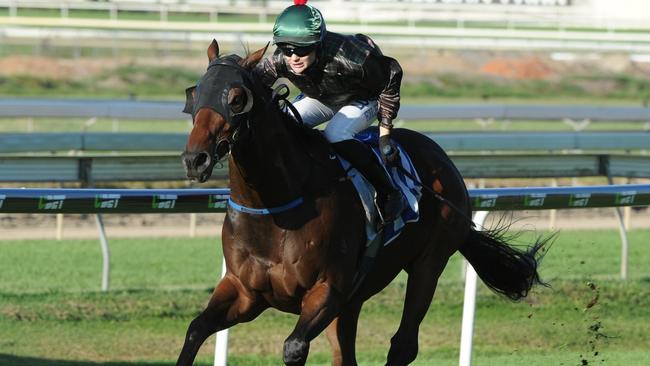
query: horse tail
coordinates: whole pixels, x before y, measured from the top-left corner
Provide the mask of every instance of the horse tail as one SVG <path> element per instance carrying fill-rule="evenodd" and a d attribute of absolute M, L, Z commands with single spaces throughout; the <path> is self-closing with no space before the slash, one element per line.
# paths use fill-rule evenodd
<path fill-rule="evenodd" d="M 541 280 L 538 271 L 538 267 L 554 236 L 538 237 L 531 246 L 523 250 L 509 245 L 507 241 L 513 239 L 505 236 L 506 228 L 501 227 L 494 230 L 484 231 L 477 231 L 472 229 L 465 243 L 460 247 L 459 251 L 469 262 L 483 281 L 489 288 L 497 293 L 505 296 L 512 300 L 517 301 L 525 297 L 534 285 L 539 284 L 548 287 L 548 284 Z"/>

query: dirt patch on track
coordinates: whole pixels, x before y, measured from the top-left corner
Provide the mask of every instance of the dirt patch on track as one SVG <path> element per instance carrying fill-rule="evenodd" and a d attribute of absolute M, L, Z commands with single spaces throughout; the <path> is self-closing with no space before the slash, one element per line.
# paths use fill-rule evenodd
<path fill-rule="evenodd" d="M 78 80 L 97 75 L 122 66 L 133 65 L 160 67 L 179 67 L 197 70 L 197 73 L 205 68 L 205 59 L 189 60 L 171 57 L 162 60 L 155 58 L 131 58 L 127 57 L 105 58 L 53 58 L 37 56 L 14 55 L 0 58 L 0 76 L 13 76 L 24 75 L 62 80 Z"/>
<path fill-rule="evenodd" d="M 650 63 L 633 61 L 627 54 L 591 54 L 575 53 L 568 59 L 559 59 L 550 53 L 536 52 L 453 51 L 429 49 L 412 50 L 399 48 L 385 51 L 390 55 L 398 59 L 403 69 L 405 78 L 418 80 L 424 77 L 432 77 L 437 75 L 452 74 L 468 76 L 478 75 L 509 79 L 542 79 L 549 80 L 571 75 L 621 73 L 646 77 L 650 69 Z M 0 76 L 28 75 L 34 77 L 77 80 L 97 75 L 126 65 L 191 69 L 196 71 L 198 76 L 204 69 L 207 61 L 202 57 L 184 57 L 176 55 L 170 55 L 162 57 L 137 57 L 129 56 L 58 58 L 28 55 L 11 55 L 0 58 Z M 272 47 L 267 54 L 272 52 Z"/>
<path fill-rule="evenodd" d="M 82 60 L 62 59 L 53 59 L 40 57 L 22 56 L 9 56 L 4 58 L 0 58 L 0 74 L 5 76 L 22 75 L 38 76 L 56 79 L 77 79 L 84 78 L 114 67 L 113 63 L 107 63 L 102 60 L 98 60 L 86 59 Z"/>
<path fill-rule="evenodd" d="M 510 59 L 498 58 L 491 60 L 483 65 L 480 69 L 482 73 L 488 74 L 510 79 L 533 79 L 537 80 L 542 79 L 549 79 L 555 76 L 557 74 L 549 64 L 538 57 L 524 57 L 526 58 L 514 59 Z"/>

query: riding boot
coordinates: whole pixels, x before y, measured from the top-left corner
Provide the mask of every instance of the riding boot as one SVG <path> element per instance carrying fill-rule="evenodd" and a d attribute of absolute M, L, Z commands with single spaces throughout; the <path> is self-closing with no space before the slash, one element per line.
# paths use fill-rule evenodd
<path fill-rule="evenodd" d="M 331 144 L 335 151 L 345 159 L 350 162 L 353 167 L 360 171 L 363 176 L 368 179 L 375 188 L 377 192 L 378 199 L 377 199 L 381 217 L 384 223 L 388 223 L 393 221 L 399 217 L 405 207 L 405 201 L 402 194 L 393 184 L 386 171 L 369 147 L 362 143 L 356 140 L 345 140 Z"/>

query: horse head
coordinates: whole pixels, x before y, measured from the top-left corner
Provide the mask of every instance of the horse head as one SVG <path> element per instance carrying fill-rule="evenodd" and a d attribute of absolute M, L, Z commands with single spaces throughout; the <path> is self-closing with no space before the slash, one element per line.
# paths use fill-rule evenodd
<path fill-rule="evenodd" d="M 208 180 L 216 163 L 225 157 L 229 152 L 231 147 L 250 126 L 250 116 L 255 110 L 259 112 L 265 103 L 257 85 L 251 77 L 251 71 L 263 56 L 268 46 L 250 54 L 243 58 L 236 55 L 219 56 L 219 47 L 217 41 L 213 40 L 207 51 L 209 62 L 207 70 L 196 85 L 186 90 L 186 104 L 183 111 L 193 116 L 193 126 L 182 159 L 188 179 L 203 182 Z"/>

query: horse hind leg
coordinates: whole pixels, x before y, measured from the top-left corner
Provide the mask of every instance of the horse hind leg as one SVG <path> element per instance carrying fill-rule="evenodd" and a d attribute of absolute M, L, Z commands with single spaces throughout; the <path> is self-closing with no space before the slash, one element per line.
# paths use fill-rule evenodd
<path fill-rule="evenodd" d="M 434 250 L 417 259 L 410 267 L 408 274 L 407 287 L 402 317 L 398 330 L 391 339 L 391 346 L 387 358 L 386 366 L 407 365 L 416 359 L 418 351 L 418 341 L 419 327 L 430 305 L 437 286 L 438 279 L 447 263 L 450 253 L 446 253 L 439 250 Z"/>
<path fill-rule="evenodd" d="M 355 350 L 356 339 L 358 320 L 362 305 L 362 302 L 355 302 L 346 304 L 340 315 L 330 323 L 326 330 L 326 334 L 331 347 L 333 355 L 332 360 L 332 366 L 357 366 Z"/>
<path fill-rule="evenodd" d="M 219 331 L 230 327 L 238 323 L 250 320 L 256 317 L 267 307 L 266 303 L 257 300 L 251 295 L 239 290 L 235 284 L 238 281 L 227 276 L 222 279 L 214 291 L 205 310 L 200 313 L 190 324 L 187 331 L 183 347 L 176 364 L 178 366 L 191 366 L 201 346 L 209 336 Z"/>

